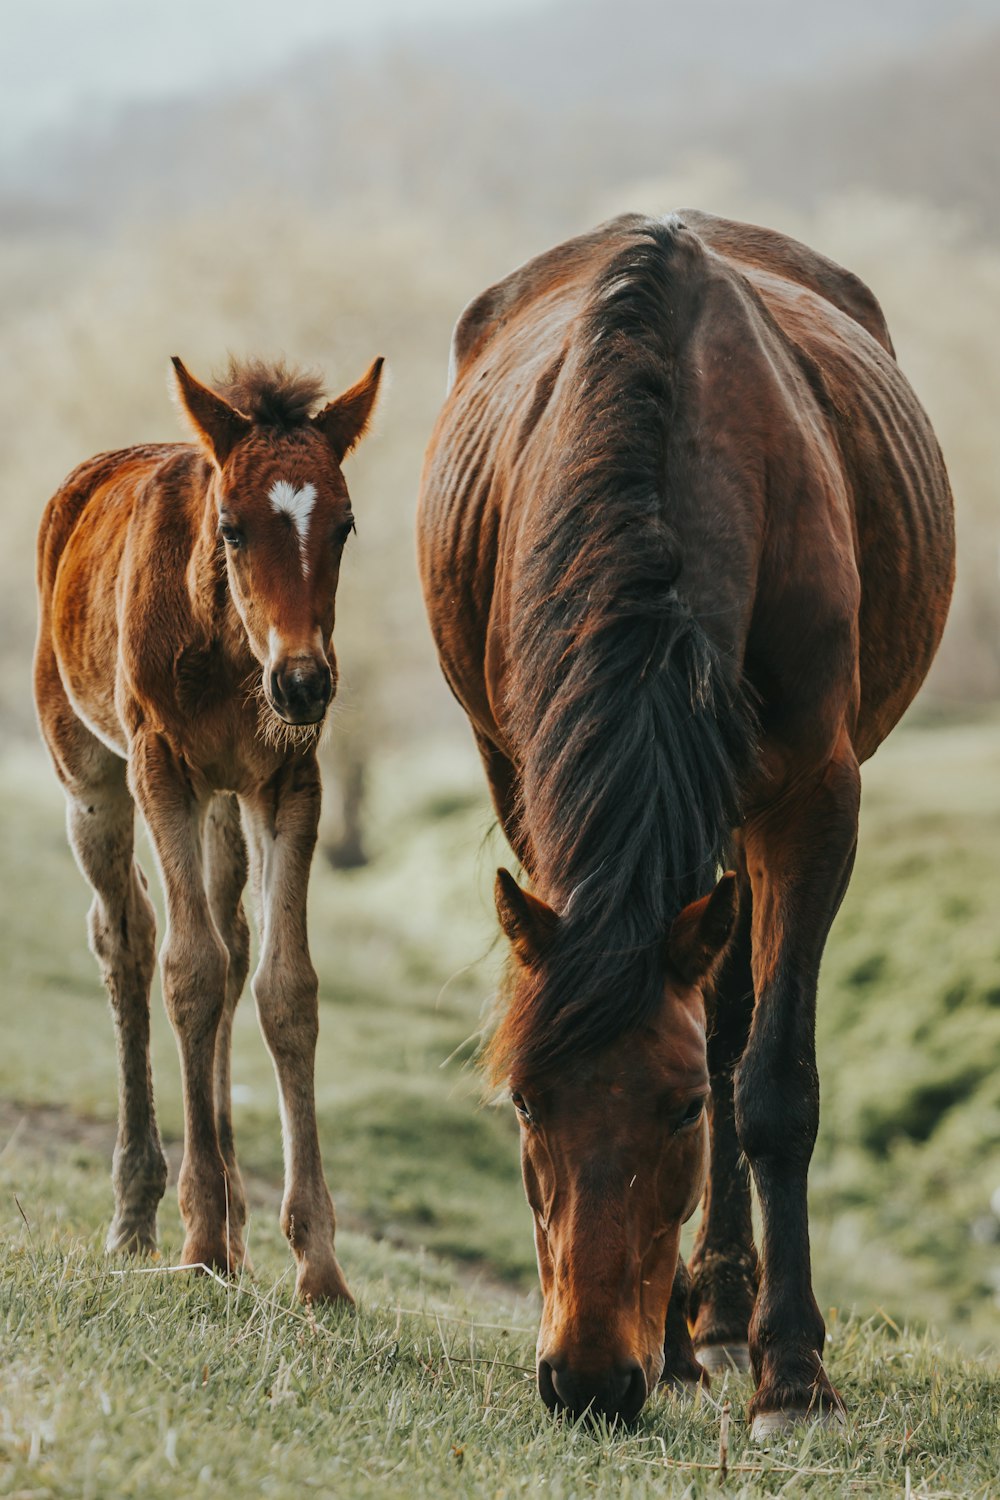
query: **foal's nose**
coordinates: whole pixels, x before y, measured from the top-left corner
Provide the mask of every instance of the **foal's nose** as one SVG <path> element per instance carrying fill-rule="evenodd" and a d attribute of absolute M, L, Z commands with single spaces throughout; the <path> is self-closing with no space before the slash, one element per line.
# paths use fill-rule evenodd
<path fill-rule="evenodd" d="M 604 1417 L 609 1421 L 634 1422 L 647 1398 L 646 1378 L 638 1362 L 629 1360 L 600 1373 L 583 1373 L 563 1364 L 557 1365 L 543 1359 L 538 1363 L 538 1383 L 540 1395 L 548 1408 L 555 1413 L 563 1409 L 574 1418 L 585 1414 Z"/>
<path fill-rule="evenodd" d="M 269 682 L 269 696 L 276 711 L 289 722 L 297 724 L 316 723 L 323 717 L 333 694 L 333 678 L 329 665 L 310 654 L 288 657 L 271 670 Z"/>

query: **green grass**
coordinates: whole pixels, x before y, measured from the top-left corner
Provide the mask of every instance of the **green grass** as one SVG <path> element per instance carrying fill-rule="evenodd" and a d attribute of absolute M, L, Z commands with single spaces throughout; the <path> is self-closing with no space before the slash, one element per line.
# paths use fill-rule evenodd
<path fill-rule="evenodd" d="M 975 1358 L 997 1339 L 1000 1223 L 989 1202 L 1000 1181 L 1000 867 L 1000 724 L 904 729 L 867 769 L 859 865 L 822 972 L 819 1037 L 823 1103 L 811 1198 L 817 1293 L 831 1325 L 830 1364 L 855 1417 L 847 1440 L 812 1433 L 763 1455 L 747 1446 L 742 1416 L 749 1389 L 738 1379 L 693 1409 L 657 1397 L 632 1436 L 585 1433 L 552 1424 L 541 1411 L 530 1374 L 537 1307 L 531 1238 L 510 1111 L 484 1106 L 469 1058 L 502 962 L 489 896 L 494 866 L 503 859 L 472 753 L 449 742 L 375 766 L 367 869 L 336 873 L 316 863 L 310 927 L 323 998 L 317 1093 L 325 1157 L 341 1220 L 340 1255 L 361 1307 L 357 1318 L 305 1318 L 291 1303 L 288 1255 L 276 1223 L 281 1147 L 273 1080 L 249 999 L 239 1011 L 235 1042 L 237 1140 L 251 1189 L 254 1280 L 230 1289 L 168 1272 L 182 1239 L 171 1189 L 160 1212 L 163 1262 L 153 1274 L 116 1275 L 98 1252 L 111 1206 L 109 1159 L 114 1117 L 114 1051 L 109 1014 L 83 934 L 88 895 L 66 847 L 58 789 L 37 755 L 10 752 L 0 764 L 3 989 L 0 1000 L 0 1493 L 30 1495 L 325 1494 L 620 1495 L 722 1493 L 717 1463 L 721 1398 L 734 1405 L 728 1494 L 903 1494 L 908 1467 L 915 1495 L 991 1495 L 1000 1466 L 996 1357 Z M 176 1141 L 181 1114 L 174 1044 L 157 995 L 154 1000 L 154 1062 L 162 1127 Z"/>
<path fill-rule="evenodd" d="M 0 1163 L 4 1193 L 0 1263 L 0 1493 L 29 1497 L 145 1497 L 211 1494 L 398 1496 L 631 1496 L 878 1495 L 904 1492 L 908 1472 L 915 1495 L 993 1495 L 1000 1459 L 1000 1382 L 995 1371 L 956 1356 L 927 1336 L 900 1333 L 882 1317 L 832 1325 L 828 1362 L 853 1410 L 847 1437 L 806 1430 L 763 1452 L 749 1443 L 741 1416 L 750 1389 L 744 1377 L 716 1383 L 713 1393 L 692 1404 L 661 1395 L 652 1400 L 633 1434 L 595 1432 L 553 1422 L 542 1413 L 531 1378 L 534 1306 L 493 1287 L 461 1288 L 443 1262 L 348 1234 L 342 1240 L 361 1300 L 358 1314 L 307 1313 L 292 1305 L 282 1249 L 271 1232 L 256 1240 L 257 1278 L 231 1287 L 161 1268 L 121 1271 L 100 1254 L 99 1235 L 83 1228 L 102 1215 L 98 1163 L 13 1170 Z M 732 1405 L 727 1482 L 718 1473 L 721 1408 Z M 10 1199 L 14 1183 L 27 1215 L 26 1224 Z"/>

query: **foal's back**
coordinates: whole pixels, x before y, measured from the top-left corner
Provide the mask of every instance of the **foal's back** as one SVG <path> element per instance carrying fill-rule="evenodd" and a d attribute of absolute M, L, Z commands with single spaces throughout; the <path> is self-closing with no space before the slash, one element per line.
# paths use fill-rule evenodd
<path fill-rule="evenodd" d="M 36 668 L 36 693 L 41 714 L 64 692 L 84 725 L 120 757 L 127 754 L 128 737 L 115 704 L 122 619 L 136 616 L 153 654 L 176 652 L 191 634 L 191 621 L 184 609 L 184 570 L 180 563 L 197 527 L 208 479 L 208 463 L 192 444 L 145 445 L 101 454 L 77 466 L 47 504 L 39 531 L 37 561 L 40 621 Z"/>

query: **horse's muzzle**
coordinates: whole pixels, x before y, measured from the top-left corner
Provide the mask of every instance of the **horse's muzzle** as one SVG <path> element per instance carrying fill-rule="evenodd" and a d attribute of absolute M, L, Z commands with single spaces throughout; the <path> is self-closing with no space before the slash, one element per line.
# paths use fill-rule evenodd
<path fill-rule="evenodd" d="M 646 1378 L 638 1362 L 631 1360 L 597 1374 L 577 1372 L 565 1364 L 555 1364 L 540 1358 L 537 1371 L 539 1392 L 545 1405 L 554 1413 L 564 1412 L 574 1419 L 583 1416 L 602 1417 L 609 1422 L 631 1424 L 638 1416 L 648 1396 Z"/>

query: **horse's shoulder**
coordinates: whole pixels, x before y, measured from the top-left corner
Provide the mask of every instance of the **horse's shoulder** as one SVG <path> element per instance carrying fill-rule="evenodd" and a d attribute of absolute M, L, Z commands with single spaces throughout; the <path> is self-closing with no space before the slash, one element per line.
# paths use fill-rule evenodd
<path fill-rule="evenodd" d="M 753 279 L 755 270 L 799 285 L 823 298 L 858 323 L 892 356 L 894 351 L 885 318 L 877 298 L 861 278 L 803 243 L 781 232 L 716 216 L 699 210 L 680 211 L 679 217 L 707 247 Z"/>

